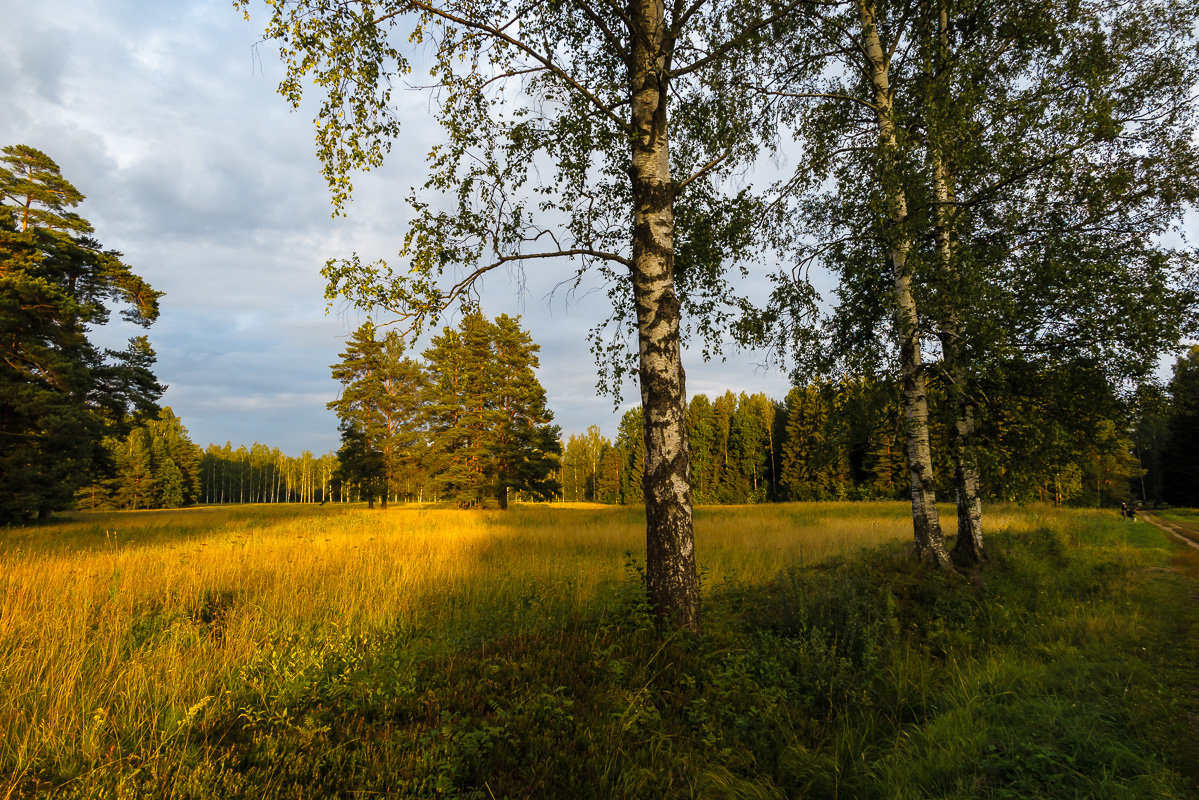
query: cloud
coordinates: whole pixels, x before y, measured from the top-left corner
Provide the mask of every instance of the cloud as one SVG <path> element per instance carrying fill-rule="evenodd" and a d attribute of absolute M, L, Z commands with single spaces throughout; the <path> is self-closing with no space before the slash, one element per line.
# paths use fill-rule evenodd
<path fill-rule="evenodd" d="M 326 317 L 320 269 L 327 259 L 360 252 L 365 259 L 395 257 L 409 213 L 404 200 L 411 186 L 423 184 L 426 155 L 440 136 L 423 93 L 398 92 L 405 128 L 383 169 L 355 178 L 355 198 L 345 218 L 332 219 L 327 190 L 313 149 L 312 102 L 294 114 L 274 90 L 282 73 L 273 44 L 256 48 L 262 19 L 247 24 L 227 2 L 136 0 L 83 3 L 71 0 L 14 3 L 0 31 L 0 144 L 26 143 L 46 151 L 88 198 L 79 211 L 93 223 L 102 244 L 122 251 L 135 271 L 165 293 L 160 321 L 148 332 L 159 354 L 159 376 L 170 387 L 165 397 L 198 442 L 266 443 L 292 453 L 336 448 L 336 420 L 323 406 L 338 392 L 328 368 L 363 315 L 338 308 Z M 610 398 L 595 396 L 595 371 L 585 333 L 607 314 L 607 296 L 589 283 L 572 296 L 559 288 L 571 265 L 546 263 L 520 274 L 497 274 L 486 282 L 483 294 L 485 312 L 519 314 L 542 348 L 540 377 L 564 433 L 579 432 L 594 423 L 614 437 L 619 416 Z M 780 392 L 783 380 L 753 371 L 751 357 L 703 366 L 697 353 L 687 352 L 688 389 L 720 394 L 726 388 Z M 116 322 L 95 336 L 102 346 L 122 348 L 126 337 L 144 332 Z M 621 408 L 637 403 L 636 385 L 628 385 Z"/>

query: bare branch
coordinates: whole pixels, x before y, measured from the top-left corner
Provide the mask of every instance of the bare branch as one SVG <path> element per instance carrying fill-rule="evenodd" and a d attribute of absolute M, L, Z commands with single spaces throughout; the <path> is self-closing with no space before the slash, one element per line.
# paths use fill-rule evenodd
<path fill-rule="evenodd" d="M 413 9 L 423 11 L 438 19 L 453 23 L 462 27 L 489 35 L 493 38 L 506 43 L 534 59 L 584 97 L 620 128 L 628 133 L 633 133 L 630 124 L 615 114 L 612 106 L 603 102 L 595 94 L 580 83 L 568 72 L 552 60 L 550 54 L 543 54 L 526 43 L 508 34 L 502 29 L 482 21 L 472 20 L 439 8 L 424 0 L 410 0 L 410 7 L 380 17 L 375 24 L 400 16 Z"/>
<path fill-rule="evenodd" d="M 731 156 L 732 150 L 728 149 L 724 153 L 710 161 L 696 172 L 678 184 L 675 190 L 676 197 L 681 194 L 688 185 L 708 174 L 720 164 Z"/>

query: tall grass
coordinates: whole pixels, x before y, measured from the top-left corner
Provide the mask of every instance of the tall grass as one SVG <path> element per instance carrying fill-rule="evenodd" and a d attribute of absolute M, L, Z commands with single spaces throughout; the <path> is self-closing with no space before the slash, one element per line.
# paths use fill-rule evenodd
<path fill-rule="evenodd" d="M 259 506 L 76 515 L 58 524 L 0 532 L 0 774 L 13 776 L 0 792 L 86 786 L 93 773 L 166 775 L 198 760 L 196 735 L 225 737 L 233 721 L 269 729 L 300 707 L 329 702 L 317 689 L 386 652 L 389 680 L 402 685 L 413 665 L 576 626 L 584 617 L 604 631 L 603 619 L 627 617 L 629 579 L 644 555 L 644 516 L 637 510 L 578 504 L 516 507 L 505 513 L 397 506 L 385 512 L 352 507 Z M 697 550 L 708 595 L 773 587 L 785 571 L 910 538 L 908 507 L 901 502 L 700 508 L 696 523 Z M 1019 534 L 1051 524 L 1079 540 L 1088 536 L 1089 520 L 1040 507 L 1009 508 L 991 514 L 990 525 Z M 1096 619 L 1080 612 L 1075 636 L 1087 636 L 1095 626 L 1140 625 L 1130 617 Z M 200 724 L 206 717 L 226 720 L 222 734 Z"/>
<path fill-rule="evenodd" d="M 145 750 L 172 736 L 187 710 L 221 693 L 244 665 L 280 648 L 302 648 L 329 636 L 360 636 L 398 628 L 406 630 L 414 659 L 476 644 L 484 640 L 559 624 L 604 602 L 605 589 L 625 579 L 629 553 L 644 553 L 644 515 L 638 510 L 577 504 L 565 506 L 519 506 L 506 513 L 396 506 L 384 512 L 359 508 L 250 506 L 161 511 L 78 514 L 59 524 L 6 531 L 0 558 L 0 767 L 20 773 L 38 764 L 91 763 L 111 748 Z M 754 583 L 771 579 L 783 566 L 806 563 L 908 536 L 903 504 L 816 504 L 702 509 L 697 519 L 697 544 L 708 584 L 734 579 Z"/>

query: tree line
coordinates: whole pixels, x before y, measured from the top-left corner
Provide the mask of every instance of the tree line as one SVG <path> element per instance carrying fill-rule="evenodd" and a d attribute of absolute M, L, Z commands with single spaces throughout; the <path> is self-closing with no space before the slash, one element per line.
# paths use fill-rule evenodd
<path fill-rule="evenodd" d="M 360 500 L 350 487 L 335 487 L 333 479 L 338 463 L 334 453 L 317 456 L 306 450 L 298 456 L 290 456 L 273 447 L 255 442 L 250 447 L 210 444 L 204 450 L 192 442 L 185 427 L 169 406 L 143 418 L 122 437 L 108 436 L 100 444 L 99 459 L 109 466 L 76 491 L 75 507 L 85 510 L 140 509 L 168 509 L 203 504 L 251 503 L 317 503 Z"/>
<path fill-rule="evenodd" d="M 696 503 L 709 504 L 835 500 L 903 499 L 908 491 L 899 388 L 895 381 L 848 377 L 793 387 L 782 401 L 760 394 L 695 395 L 687 403 L 686 421 L 692 466 L 692 493 Z M 1055 374 L 1030 371 L 1019 382 L 988 387 L 992 401 L 980 415 L 977 426 L 980 495 L 985 499 L 1093 506 L 1164 500 L 1165 495 L 1141 493 L 1151 452 L 1137 445 L 1136 410 L 1098 374 L 1081 367 Z M 594 425 L 583 435 L 571 435 L 564 443 L 561 474 L 563 500 L 634 504 L 643 502 L 644 448 L 642 410 L 635 407 L 622 416 L 615 441 L 607 440 Z M 930 385 L 930 441 L 933 447 L 933 488 L 941 501 L 954 497 L 954 465 L 948 455 L 952 405 L 943 386 Z M 1194 461 L 1188 454 L 1173 464 Z"/>
<path fill-rule="evenodd" d="M 987 388 L 993 398 L 978 422 L 981 493 L 990 500 L 1114 507 L 1122 502 L 1199 506 L 1196 477 L 1199 434 L 1199 349 L 1197 345 L 1178 361 L 1169 385 L 1124 399 L 1095 371 L 1080 367 L 1057 375 L 1029 372 L 1021 382 Z M 781 402 L 758 392 L 690 397 L 686 414 L 692 461 L 692 492 L 697 504 L 725 504 L 827 500 L 903 499 L 907 490 L 898 391 L 896 383 L 861 377 L 815 382 L 791 389 Z M 434 444 L 409 433 L 397 450 L 387 496 L 345 476 L 361 466 L 343 464 L 336 453 L 288 455 L 264 444 L 197 447 L 169 406 L 132 428 L 126 436 L 103 439 L 103 460 L 112 465 L 111 474 L 79 488 L 75 506 L 86 510 L 172 508 L 201 504 L 450 500 L 468 505 L 494 498 L 494 489 L 481 480 L 470 495 L 443 494 L 421 458 Z M 633 505 L 643 503 L 644 453 L 642 410 L 637 406 L 622 415 L 614 441 L 604 437 L 597 426 L 559 441 L 560 464 L 543 463 L 543 492 L 523 498 Z M 930 394 L 933 452 L 945 454 L 951 421 L 945 391 L 934 383 Z M 942 501 L 953 494 L 953 464 L 944 455 L 934 462 L 935 489 Z M 347 349 L 364 342 L 360 328 Z"/>

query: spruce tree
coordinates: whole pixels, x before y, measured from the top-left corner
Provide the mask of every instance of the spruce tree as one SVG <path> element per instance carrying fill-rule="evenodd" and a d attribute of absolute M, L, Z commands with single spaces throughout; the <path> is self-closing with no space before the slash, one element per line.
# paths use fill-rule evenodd
<path fill-rule="evenodd" d="M 1186 354 L 1177 360 L 1169 386 L 1170 404 L 1168 428 L 1169 442 L 1162 457 L 1164 499 L 1175 505 L 1199 507 L 1199 345 L 1193 345 Z"/>
<path fill-rule="evenodd" d="M 644 432 L 643 413 L 640 406 L 636 406 L 623 414 L 619 424 L 616 442 L 616 447 L 620 455 L 620 483 L 621 503 L 627 505 L 637 505 L 644 502 L 644 488 L 643 484 L 645 471 L 644 452 Z"/>
<path fill-rule="evenodd" d="M 810 384 L 803 388 L 795 387 L 787 395 L 785 406 L 785 437 L 782 447 L 781 482 L 789 500 L 825 500 L 843 496 L 847 484 L 848 460 L 843 441 L 839 435 L 838 425 L 828 387 L 818 384 Z"/>

